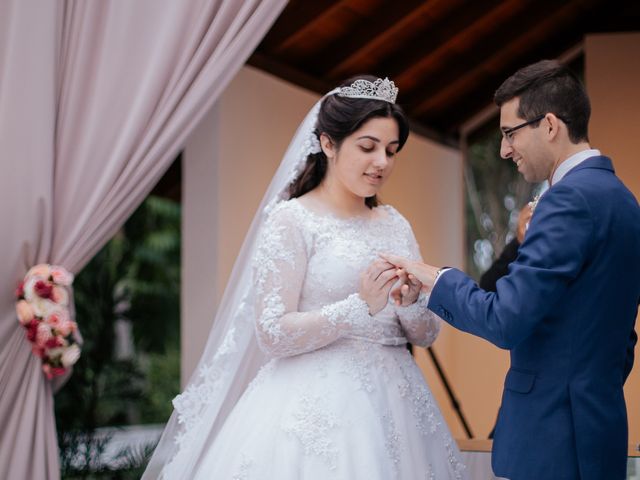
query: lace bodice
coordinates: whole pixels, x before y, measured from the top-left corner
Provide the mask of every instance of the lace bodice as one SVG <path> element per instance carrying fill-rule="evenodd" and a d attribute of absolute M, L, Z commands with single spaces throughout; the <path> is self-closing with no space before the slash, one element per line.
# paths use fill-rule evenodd
<path fill-rule="evenodd" d="M 260 346 L 268 355 L 276 357 L 290 356 L 319 349 L 344 337 L 390 345 L 398 345 L 408 341 L 425 347 L 434 341 L 440 329 L 440 319 L 426 308 L 428 297 L 422 293 L 418 302 L 408 307 L 397 307 L 390 301 L 385 308 L 374 316 L 369 315 L 367 305 L 358 295 L 360 275 L 383 251 L 415 259 L 420 259 L 418 246 L 409 224 L 392 206 L 375 207 L 372 217 L 343 219 L 327 214 L 319 214 L 307 209 L 297 198 L 279 203 L 271 212 L 262 232 L 254 260 L 254 268 L 256 295 L 256 332 Z"/>

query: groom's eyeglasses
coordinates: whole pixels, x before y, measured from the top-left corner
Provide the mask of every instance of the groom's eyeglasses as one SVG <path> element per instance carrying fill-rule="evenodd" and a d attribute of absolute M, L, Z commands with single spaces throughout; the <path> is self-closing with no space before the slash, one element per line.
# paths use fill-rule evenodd
<path fill-rule="evenodd" d="M 506 140 L 509 145 L 512 145 L 514 140 L 514 133 L 518 130 L 538 122 L 545 118 L 546 114 L 540 115 L 531 120 L 522 123 L 510 128 L 506 128 L 502 130 L 502 134 L 504 139 Z"/>
<path fill-rule="evenodd" d="M 527 126 L 537 123 L 545 118 L 546 114 L 538 116 L 531 120 L 524 122 L 513 127 L 502 129 L 502 135 L 509 145 L 512 145 L 514 140 L 514 133 L 518 130 Z M 554 115 L 561 120 L 567 125 L 570 121 L 556 114 Z"/>

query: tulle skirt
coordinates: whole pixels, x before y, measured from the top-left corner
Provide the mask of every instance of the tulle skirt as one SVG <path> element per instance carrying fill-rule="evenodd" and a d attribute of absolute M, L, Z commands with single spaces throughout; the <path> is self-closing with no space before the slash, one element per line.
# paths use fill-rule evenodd
<path fill-rule="evenodd" d="M 322 349 L 293 357 L 272 360 L 262 368 L 232 411 L 209 450 L 200 461 L 194 478 L 222 480 L 298 480 L 357 479 L 378 480 L 401 479 L 462 479 L 467 478 L 457 447 L 429 390 L 418 367 L 405 347 L 387 346 L 362 340 L 344 339 Z"/>

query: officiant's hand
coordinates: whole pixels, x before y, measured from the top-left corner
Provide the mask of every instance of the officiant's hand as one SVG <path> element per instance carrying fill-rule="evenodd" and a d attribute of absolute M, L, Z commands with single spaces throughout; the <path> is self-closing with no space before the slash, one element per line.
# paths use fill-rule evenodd
<path fill-rule="evenodd" d="M 397 306 L 407 306 L 416 302 L 422 288 L 422 283 L 412 274 L 407 273 L 404 269 L 400 268 L 397 272 L 400 281 L 397 287 L 393 288 L 391 291 L 391 296 Z"/>
<path fill-rule="evenodd" d="M 401 269 L 414 276 L 419 281 L 422 283 L 422 290 L 429 293 L 433 287 L 439 269 L 440 268 L 419 262 L 412 261 L 406 258 L 389 254 L 379 254 L 383 259 Z"/>
<path fill-rule="evenodd" d="M 398 270 L 395 266 L 388 262 L 383 260 L 376 260 L 370 265 L 366 271 L 361 274 L 359 295 L 369 306 L 369 311 L 370 315 L 374 315 L 380 311 L 387 305 L 391 288 L 396 282 L 398 278 Z"/>

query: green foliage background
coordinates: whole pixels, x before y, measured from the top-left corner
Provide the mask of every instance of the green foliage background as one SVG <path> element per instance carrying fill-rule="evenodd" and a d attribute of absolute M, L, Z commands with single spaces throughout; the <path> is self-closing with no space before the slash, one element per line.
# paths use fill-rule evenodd
<path fill-rule="evenodd" d="M 520 210 L 532 197 L 535 186 L 525 182 L 512 161 L 500 158 L 501 135 L 497 128 L 497 122 L 490 122 L 485 128 L 475 133 L 468 141 L 468 155 L 465 167 L 467 238 L 467 270 L 477 281 L 493 260 L 498 257 L 504 247 L 513 237 L 517 223 L 517 217 Z"/>
<path fill-rule="evenodd" d="M 76 316 L 84 341 L 83 352 L 69 381 L 55 397 L 55 408 L 63 478 L 139 478 L 153 446 L 145 446 L 135 451 L 121 452 L 120 458 L 125 466 L 116 472 L 95 463 L 107 442 L 95 429 L 106 427 L 166 422 L 172 410 L 171 399 L 179 393 L 180 357 L 179 351 L 180 339 L 179 303 L 180 283 L 180 204 L 150 195 L 116 235 L 102 249 L 77 276 L 74 284 Z M 132 342 L 128 345 L 129 355 L 117 348 L 116 324 L 129 326 Z"/>

